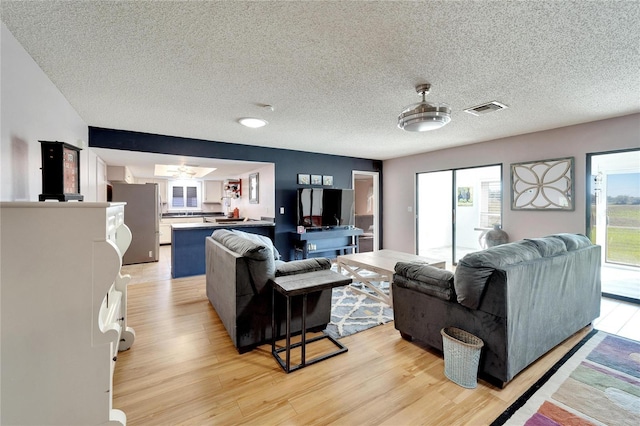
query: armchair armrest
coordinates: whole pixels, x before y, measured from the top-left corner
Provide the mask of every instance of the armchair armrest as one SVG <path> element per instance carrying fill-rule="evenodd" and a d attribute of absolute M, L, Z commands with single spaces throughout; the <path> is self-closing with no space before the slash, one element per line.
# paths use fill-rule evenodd
<path fill-rule="evenodd" d="M 276 277 L 288 275 L 292 275 L 322 270 L 331 269 L 331 261 L 327 258 L 309 258 L 311 259 L 296 260 L 283 263 L 277 266 L 275 274 Z"/>
<path fill-rule="evenodd" d="M 427 264 L 415 262 L 398 262 L 395 267 L 395 272 L 393 278 L 393 284 L 401 288 L 405 288 L 436 297 L 443 300 L 450 301 L 455 300 L 456 297 L 454 287 L 454 274 L 449 271 L 431 266 Z"/>

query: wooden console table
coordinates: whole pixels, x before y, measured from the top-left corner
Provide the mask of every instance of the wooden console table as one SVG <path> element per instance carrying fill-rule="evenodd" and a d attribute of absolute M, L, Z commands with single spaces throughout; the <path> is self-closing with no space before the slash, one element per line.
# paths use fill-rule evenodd
<path fill-rule="evenodd" d="M 363 230 L 359 228 L 337 228 L 335 229 L 311 230 L 301 234 L 293 232 L 291 236 L 296 254 L 295 258 L 297 258 L 297 253 L 302 253 L 302 258 L 306 259 L 311 256 L 316 255 L 325 255 L 330 252 L 341 254 L 347 254 L 348 249 L 353 253 L 358 253 L 358 237 L 363 234 Z"/>

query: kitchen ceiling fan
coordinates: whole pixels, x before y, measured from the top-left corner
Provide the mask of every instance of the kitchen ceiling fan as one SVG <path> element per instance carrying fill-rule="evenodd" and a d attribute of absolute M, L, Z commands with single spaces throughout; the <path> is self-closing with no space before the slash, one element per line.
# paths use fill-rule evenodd
<path fill-rule="evenodd" d="M 171 175 L 175 178 L 192 178 L 196 175 L 196 171 L 195 171 L 188 167 L 184 166 L 180 166 L 175 169 L 168 169 L 168 171 L 173 174 Z"/>

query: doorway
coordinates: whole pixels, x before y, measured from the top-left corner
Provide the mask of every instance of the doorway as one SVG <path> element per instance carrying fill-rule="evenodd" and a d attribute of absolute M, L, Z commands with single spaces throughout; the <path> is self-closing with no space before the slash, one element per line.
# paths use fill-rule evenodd
<path fill-rule="evenodd" d="M 496 225 L 502 226 L 502 165 L 497 165 L 470 168 L 418 173 L 416 185 L 417 207 L 416 239 L 417 245 L 416 251 L 418 255 L 433 258 L 442 258 L 454 265 L 466 254 L 485 248 L 484 235 Z"/>
<path fill-rule="evenodd" d="M 623 151 L 587 154 L 589 182 L 587 213 L 587 231 L 591 240 L 602 247 L 602 291 L 605 296 L 640 303 L 640 250 L 640 149 Z"/>
<path fill-rule="evenodd" d="M 359 237 L 359 252 L 370 252 L 379 250 L 379 172 L 352 171 L 352 186 L 355 191 L 355 226 L 363 230 L 364 233 Z"/>

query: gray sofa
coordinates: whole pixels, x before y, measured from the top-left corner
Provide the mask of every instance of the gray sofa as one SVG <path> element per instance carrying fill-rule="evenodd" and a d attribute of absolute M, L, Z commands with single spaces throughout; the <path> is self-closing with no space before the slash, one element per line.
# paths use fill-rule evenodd
<path fill-rule="evenodd" d="M 592 244 L 586 236 L 574 234 L 557 234 L 542 238 L 529 239 L 493 247 L 464 256 L 458 264 L 455 273 L 421 264 L 401 263 L 396 264 L 392 286 L 395 327 L 407 341 L 414 338 L 442 351 L 442 338 L 440 331 L 443 327 L 452 326 L 468 331 L 484 341 L 479 369 L 480 375 L 493 383 L 503 386 L 534 361 L 567 338 L 589 324 L 599 316 L 601 295 L 600 246 Z"/>
<path fill-rule="evenodd" d="M 268 280 L 276 276 L 287 275 L 327 269 L 331 267 L 330 259 L 318 258 L 287 262 L 281 262 L 279 253 L 268 237 L 232 230 L 219 229 L 206 239 L 206 293 L 208 298 L 224 325 L 238 351 L 242 353 L 270 341 L 272 334 L 271 326 L 272 292 Z M 331 310 L 331 289 L 309 295 L 307 301 L 307 330 L 323 330 L 330 320 Z M 280 294 L 276 294 L 277 334 L 280 338 L 284 335 L 286 306 L 284 299 Z M 301 301 L 294 300 L 292 304 L 292 332 L 301 331 Z"/>

